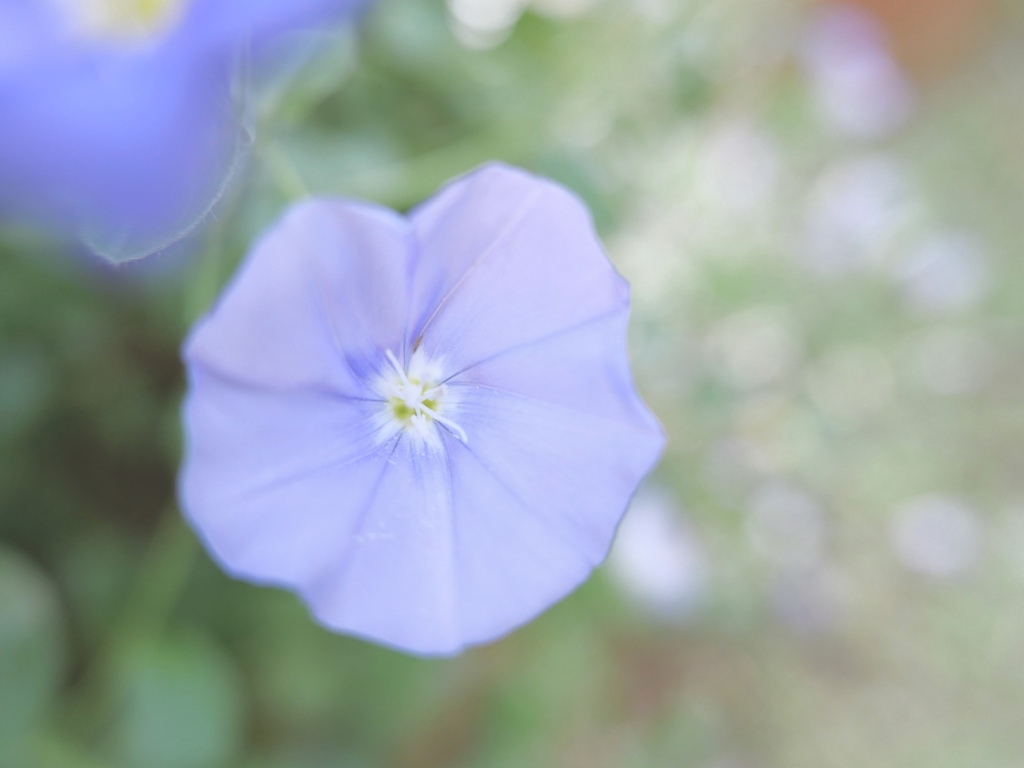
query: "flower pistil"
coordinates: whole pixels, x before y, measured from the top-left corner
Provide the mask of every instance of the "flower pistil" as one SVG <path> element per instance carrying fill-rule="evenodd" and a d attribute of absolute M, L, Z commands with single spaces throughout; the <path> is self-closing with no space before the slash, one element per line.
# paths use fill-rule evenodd
<path fill-rule="evenodd" d="M 440 440 L 435 423 L 440 424 L 461 441 L 468 442 L 466 432 L 454 421 L 442 414 L 451 404 L 440 366 L 435 362 L 428 359 L 420 348 L 413 353 L 406 370 L 390 349 L 385 352 L 390 368 L 382 375 L 378 388 L 385 402 L 385 415 L 389 436 L 404 431 L 432 447 L 440 447 Z"/>

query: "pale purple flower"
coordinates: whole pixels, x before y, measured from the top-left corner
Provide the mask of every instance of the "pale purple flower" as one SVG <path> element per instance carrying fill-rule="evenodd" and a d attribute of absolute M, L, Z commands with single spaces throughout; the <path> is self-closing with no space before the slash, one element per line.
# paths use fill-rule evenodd
<path fill-rule="evenodd" d="M 939 231 L 930 234 L 918 245 L 912 249 L 903 264 L 898 268 L 897 277 L 902 284 L 905 299 L 911 308 L 923 314 L 935 315 L 967 310 L 980 304 L 992 290 L 994 282 L 989 255 L 983 243 L 971 232 Z"/>
<path fill-rule="evenodd" d="M 137 258 L 169 246 L 192 232 L 220 198 L 251 139 L 246 113 L 250 75 L 277 58 L 287 36 L 346 19 L 364 0 L 171 0 L 120 2 L 113 0 L 0 0 L 0 218 L 26 219 L 80 239 L 94 251 L 115 262 Z"/>
<path fill-rule="evenodd" d="M 915 103 L 915 94 L 911 82 L 890 53 L 881 23 L 866 10 L 852 5 L 839 4 L 824 7 L 815 13 L 801 54 L 814 92 L 825 116 L 838 131 L 857 138 L 876 139 L 889 135 L 901 127 L 912 114 Z"/>
<path fill-rule="evenodd" d="M 891 544 L 897 556 L 905 567 L 924 576 L 936 579 L 949 579 L 963 576 L 976 566 L 981 556 L 984 542 L 984 529 L 976 510 L 958 498 L 939 494 L 929 494 L 909 500 L 896 510 L 891 526 Z"/>
<path fill-rule="evenodd" d="M 694 530 L 671 494 L 664 489 L 646 483 L 635 497 L 619 529 L 609 559 L 609 572 L 614 582 L 624 593 L 661 618 L 670 621 L 680 621 L 690 616 L 706 597 L 709 572 L 706 554 Z"/>
<path fill-rule="evenodd" d="M 237 577 L 296 590 L 322 625 L 419 654 L 446 654 L 497 638 L 574 590 L 604 557 L 629 499 L 660 453 L 663 434 L 632 386 L 626 347 L 628 288 L 604 256 L 585 207 L 565 189 L 520 171 L 492 164 L 452 183 L 406 218 L 373 205 L 341 199 L 300 202 L 255 248 L 212 312 L 198 324 L 183 348 L 191 386 L 184 408 L 187 447 L 179 486 L 185 513 L 222 566 Z"/>

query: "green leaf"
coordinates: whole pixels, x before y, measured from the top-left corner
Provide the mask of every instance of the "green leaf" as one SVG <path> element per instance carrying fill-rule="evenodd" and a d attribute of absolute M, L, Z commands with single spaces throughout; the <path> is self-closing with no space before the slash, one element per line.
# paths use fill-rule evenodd
<path fill-rule="evenodd" d="M 55 592 L 45 575 L 25 557 L 16 551 L 0 546 L 0 765 L 4 765 L 22 750 L 59 686 L 63 669 L 64 651 L 63 628 Z"/>
<path fill-rule="evenodd" d="M 133 646 L 114 662 L 113 677 L 117 714 L 110 737 L 109 747 L 117 762 L 125 766 L 153 768 L 221 768 L 232 763 L 238 755 L 242 739 L 243 707 L 238 677 L 227 656 L 202 637 L 186 636 Z"/>

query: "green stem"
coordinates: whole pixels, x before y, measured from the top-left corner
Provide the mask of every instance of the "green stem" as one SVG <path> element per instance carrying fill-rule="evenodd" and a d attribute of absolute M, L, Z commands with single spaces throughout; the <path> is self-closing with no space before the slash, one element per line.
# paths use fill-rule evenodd
<path fill-rule="evenodd" d="M 186 332 L 193 322 L 207 310 L 216 297 L 222 282 L 222 268 L 226 247 L 228 215 L 226 211 L 224 216 L 216 219 L 211 223 L 205 246 L 205 252 L 201 254 L 192 282 L 184 293 L 182 305 L 182 314 L 183 327 Z"/>
<path fill-rule="evenodd" d="M 164 514 L 152 539 L 144 559 L 144 564 L 134 583 L 121 615 L 111 629 L 112 641 L 108 645 L 119 645 L 119 637 L 128 641 L 158 634 L 169 618 L 194 564 L 198 550 L 196 537 L 185 523 L 176 507 L 172 505 Z"/>
<path fill-rule="evenodd" d="M 30 747 L 31 765 L 40 766 L 47 768 L 110 768 L 109 764 L 93 758 L 82 751 L 79 745 L 65 741 L 51 733 L 46 733 L 36 737 Z"/>
<path fill-rule="evenodd" d="M 310 196 L 309 189 L 292 162 L 275 142 L 271 141 L 260 146 L 259 154 L 270 176 L 286 199 L 290 202 Z"/>
<path fill-rule="evenodd" d="M 439 185 L 490 160 L 500 159 L 513 163 L 523 162 L 537 129 L 524 126 L 515 126 L 476 134 L 423 153 L 401 159 L 391 164 L 380 165 L 370 168 L 352 170 L 343 181 L 344 190 L 357 196 L 372 199 L 390 198 L 386 201 L 394 207 L 405 208 L 414 205 L 434 193 Z M 395 198 L 396 187 L 400 187 L 400 197 Z M 395 185 L 395 179 L 402 179 L 401 185 Z"/>
<path fill-rule="evenodd" d="M 104 720 L 104 683 L 109 679 L 116 660 L 133 644 L 158 636 L 164 629 L 195 563 L 199 548 L 196 538 L 173 504 L 164 514 L 142 560 L 142 564 L 118 618 L 113 622 L 84 673 L 71 702 L 70 716 L 84 726 L 83 732 L 92 732 Z"/>

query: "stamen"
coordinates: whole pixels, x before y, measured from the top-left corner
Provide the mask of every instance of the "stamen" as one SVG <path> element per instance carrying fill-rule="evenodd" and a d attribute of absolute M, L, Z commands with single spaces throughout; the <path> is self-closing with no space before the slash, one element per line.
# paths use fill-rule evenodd
<path fill-rule="evenodd" d="M 380 391 L 387 403 L 385 416 L 397 431 L 404 429 L 432 446 L 440 447 L 437 425 L 445 427 L 451 434 L 464 443 L 468 443 L 468 435 L 455 421 L 441 414 L 448 391 L 443 382 L 441 367 L 427 359 L 422 349 L 415 350 L 407 371 L 390 349 L 385 351 L 385 356 L 393 373 L 386 370 L 380 380 Z"/>
<path fill-rule="evenodd" d="M 421 410 L 429 415 L 434 419 L 449 429 L 458 439 L 464 443 L 468 443 L 468 438 L 464 430 L 455 422 L 440 415 L 430 408 L 425 405 L 420 405 Z"/>
<path fill-rule="evenodd" d="M 180 20 L 187 4 L 181 0 L 59 0 L 64 9 L 71 31 L 90 40 L 128 44 L 153 42 L 164 35 Z"/>
<path fill-rule="evenodd" d="M 411 384 L 404 370 L 390 349 L 386 350 L 386 356 L 402 380 L 402 383 L 407 385 Z"/>

